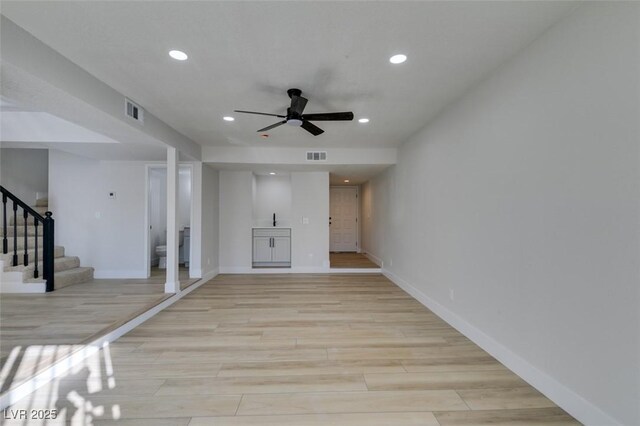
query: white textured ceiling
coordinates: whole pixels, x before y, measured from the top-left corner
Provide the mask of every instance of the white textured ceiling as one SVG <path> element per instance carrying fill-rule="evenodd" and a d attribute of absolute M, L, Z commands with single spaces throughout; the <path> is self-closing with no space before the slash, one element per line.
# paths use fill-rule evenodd
<path fill-rule="evenodd" d="M 571 2 L 232 2 L 2 2 L 2 13 L 54 49 L 132 99 L 182 133 L 203 145 L 358 147 L 395 146 L 407 139 L 449 103 L 572 9 Z M 316 138 L 298 128 L 283 126 L 270 132 L 269 139 L 260 139 L 255 131 L 276 121 L 270 117 L 234 115 L 232 109 L 247 109 L 282 114 L 289 101 L 285 92 L 289 87 L 299 87 L 309 100 L 306 112 L 353 111 L 358 116 L 372 119 L 368 126 L 355 122 L 318 123 L 326 132 Z M 181 63 L 168 58 L 167 51 L 178 48 L 189 53 L 189 60 Z M 405 53 L 409 58 L 406 63 L 395 67 L 387 61 L 393 53 Z M 222 116 L 233 114 L 237 120 L 232 123 L 222 122 Z"/>

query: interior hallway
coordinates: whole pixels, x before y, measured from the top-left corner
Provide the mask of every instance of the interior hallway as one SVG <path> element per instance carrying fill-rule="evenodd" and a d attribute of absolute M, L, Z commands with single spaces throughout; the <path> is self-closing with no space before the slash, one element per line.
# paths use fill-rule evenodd
<path fill-rule="evenodd" d="M 88 418 L 98 425 L 109 419 L 136 419 L 134 424 L 191 425 L 382 425 L 577 424 L 573 418 L 380 274 L 337 275 L 220 275 L 113 343 L 97 357 L 76 368 L 72 374 L 16 404 L 13 408 L 59 408 L 60 418 L 81 425 Z M 85 407 L 102 407 L 92 411 Z"/>
<path fill-rule="evenodd" d="M 361 253 L 351 252 L 330 252 L 330 268 L 379 268 L 380 266 L 371 261 L 368 257 Z"/>

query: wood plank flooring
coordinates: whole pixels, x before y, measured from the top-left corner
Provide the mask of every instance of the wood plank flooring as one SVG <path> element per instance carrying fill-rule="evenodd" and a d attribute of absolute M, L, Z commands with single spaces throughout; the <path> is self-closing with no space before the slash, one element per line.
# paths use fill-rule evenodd
<path fill-rule="evenodd" d="M 351 252 L 330 252 L 330 268 L 379 268 L 380 266 L 376 264 L 363 254 L 359 253 Z"/>
<path fill-rule="evenodd" d="M 289 275 L 220 275 L 110 345 L 70 373 L 15 404 L 13 409 L 59 409 L 58 419 L 45 424 L 104 425 L 117 419 L 119 424 L 172 426 L 237 425 L 393 425 L 566 425 L 579 424 L 561 409 L 380 274 L 334 275 Z M 7 425 L 44 423 L 6 420 Z"/>
<path fill-rule="evenodd" d="M 97 279 L 90 282 L 72 285 L 44 294 L 3 294 L 0 298 L 0 368 L 4 367 L 10 356 L 20 359 L 20 368 L 0 374 L 0 388 L 2 392 L 22 382 L 61 357 L 79 348 L 81 344 L 89 342 L 110 331 L 165 299 L 168 295 L 164 293 L 165 271 L 154 268 L 149 279 L 116 280 L 112 279 Z M 181 268 L 180 275 L 181 283 L 184 288 L 198 280 L 188 278 L 188 270 Z"/>

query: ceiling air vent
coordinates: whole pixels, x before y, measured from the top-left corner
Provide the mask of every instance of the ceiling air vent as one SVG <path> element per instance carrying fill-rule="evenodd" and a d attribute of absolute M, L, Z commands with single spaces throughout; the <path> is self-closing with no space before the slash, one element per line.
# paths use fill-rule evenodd
<path fill-rule="evenodd" d="M 144 110 L 138 105 L 125 97 L 125 114 L 129 117 L 133 119 L 142 123 L 144 122 Z"/>
<path fill-rule="evenodd" d="M 306 160 L 309 161 L 326 161 L 327 159 L 327 152 L 325 151 L 308 151 L 306 154 Z"/>

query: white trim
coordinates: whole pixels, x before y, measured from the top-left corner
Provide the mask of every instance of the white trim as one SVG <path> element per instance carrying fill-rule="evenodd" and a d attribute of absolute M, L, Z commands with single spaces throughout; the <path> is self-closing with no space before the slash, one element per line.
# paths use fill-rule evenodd
<path fill-rule="evenodd" d="M 0 293 L 5 294 L 23 294 L 42 293 L 46 293 L 46 283 L 24 283 L 21 281 L 9 281 L 3 278 L 0 282 Z"/>
<path fill-rule="evenodd" d="M 219 269 L 221 274 L 290 274 L 313 273 L 330 273 L 329 269 L 322 267 L 302 267 L 280 268 L 263 268 L 241 267 L 220 267 Z"/>
<path fill-rule="evenodd" d="M 373 262 L 380 266 L 380 268 L 384 268 L 384 263 L 382 259 L 368 252 L 364 252 L 363 254 Z"/>
<path fill-rule="evenodd" d="M 205 282 L 210 280 L 217 276 L 220 272 L 219 273 L 219 268 L 214 268 L 214 269 L 206 273 L 205 274 L 203 278 L 202 276 L 202 280 L 205 281 Z"/>
<path fill-rule="evenodd" d="M 313 267 L 272 268 L 233 267 L 220 267 L 219 269 L 221 274 L 342 274 L 351 274 L 356 273 L 361 274 L 382 273 L 381 268 L 335 268 Z"/>
<path fill-rule="evenodd" d="M 74 366 L 78 364 L 88 357 L 94 354 L 107 343 L 114 341 L 157 314 L 207 282 L 217 274 L 216 269 L 209 274 L 210 278 L 200 280 L 170 297 L 157 305 L 141 314 L 109 333 L 95 340 L 88 344 L 83 348 L 58 361 L 35 376 L 16 387 L 0 395 L 0 409 L 4 409 L 57 378 L 60 377 Z"/>
<path fill-rule="evenodd" d="M 148 278 L 146 271 L 142 270 L 94 270 L 94 278 L 97 279 L 144 279 Z"/>
<path fill-rule="evenodd" d="M 330 194 L 332 188 L 348 188 L 355 189 L 356 193 L 356 224 L 357 222 L 356 231 L 356 248 L 355 252 L 360 254 L 361 250 L 361 236 L 360 231 L 361 221 L 360 214 L 361 216 L 360 207 L 361 202 L 360 195 L 360 185 L 331 185 L 330 183 L 329 192 Z M 331 247 L 331 232 L 329 228 L 330 245 L 329 252 L 332 252 Z M 331 205 L 329 199 L 329 217 L 331 214 Z"/>
<path fill-rule="evenodd" d="M 340 273 L 347 274 L 345 273 L 352 274 L 374 274 L 372 273 L 379 274 L 382 272 L 380 268 L 331 268 L 328 273 L 335 274 L 342 274 Z"/>
<path fill-rule="evenodd" d="M 596 406 L 575 392 L 544 372 L 540 370 L 481 330 L 458 315 L 428 296 L 413 285 L 387 269 L 383 269 L 382 273 L 389 279 L 445 321 L 499 361 L 583 424 L 590 425 L 620 425 L 620 423 Z"/>
<path fill-rule="evenodd" d="M 150 198 L 149 194 L 150 188 L 150 182 L 149 178 L 151 169 L 167 170 L 167 162 L 150 162 L 145 164 L 145 217 L 144 215 L 145 229 L 144 246 L 146 247 L 145 260 L 146 274 L 143 278 L 149 278 L 151 274 L 151 268 L 152 264 L 150 256 L 151 255 L 150 226 Z M 194 162 L 178 162 L 178 169 L 183 168 L 190 168 L 190 174 L 192 193 L 191 200 L 190 217 L 191 232 L 194 236 L 194 212 L 196 207 L 201 208 L 201 205 L 196 205 L 196 196 L 194 196 Z M 191 238 L 190 257 L 193 258 L 194 249 L 193 238 Z M 198 278 L 201 274 L 192 274 L 190 269 L 190 278 Z M 189 261 L 189 266 L 193 263 Z M 124 278 L 132 278 L 130 277 L 121 277 Z M 103 277 L 106 278 L 113 278 L 111 277 Z M 199 183 L 201 184 L 201 179 Z"/>

